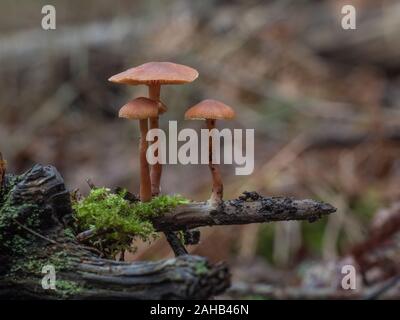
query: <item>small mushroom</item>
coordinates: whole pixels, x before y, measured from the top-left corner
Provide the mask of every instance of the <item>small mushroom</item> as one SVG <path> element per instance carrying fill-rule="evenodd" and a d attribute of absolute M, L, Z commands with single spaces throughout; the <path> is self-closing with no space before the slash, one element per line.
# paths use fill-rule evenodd
<path fill-rule="evenodd" d="M 161 106 L 160 102 L 143 97 L 140 97 L 130 101 L 119 110 L 119 117 L 130 119 L 139 119 L 139 124 L 141 137 L 140 138 L 140 200 L 143 202 L 147 202 L 151 200 L 151 186 L 149 166 L 146 156 L 148 146 L 148 142 L 146 141 L 146 137 L 148 130 L 148 119 L 157 115 Z"/>
<path fill-rule="evenodd" d="M 215 124 L 216 120 L 226 119 L 232 119 L 236 116 L 234 110 L 230 107 L 221 102 L 215 100 L 207 99 L 195 105 L 186 111 L 185 115 L 185 119 L 190 119 L 194 120 L 198 119 L 203 120 L 205 119 L 208 130 L 210 130 L 209 143 L 209 167 L 211 171 L 213 181 L 212 194 L 210 200 L 211 205 L 216 205 L 222 201 L 223 195 L 223 185 L 219 167 L 217 164 L 212 163 L 212 159 L 213 149 L 212 141 L 211 130 L 215 128 Z"/>
<path fill-rule="evenodd" d="M 111 77 L 109 81 L 120 84 L 137 85 L 143 84 L 148 86 L 149 92 L 149 98 L 156 101 L 160 101 L 160 86 L 167 84 L 183 84 L 193 82 L 198 76 L 198 72 L 194 69 L 184 65 L 167 62 L 149 62 L 122 72 Z M 160 192 L 160 183 L 162 172 L 162 166 L 159 162 L 152 166 L 151 173 L 152 194 L 157 196 Z M 159 128 L 159 113 L 155 116 L 150 118 L 150 129 L 154 129 Z M 155 155 L 158 156 L 157 152 Z"/>

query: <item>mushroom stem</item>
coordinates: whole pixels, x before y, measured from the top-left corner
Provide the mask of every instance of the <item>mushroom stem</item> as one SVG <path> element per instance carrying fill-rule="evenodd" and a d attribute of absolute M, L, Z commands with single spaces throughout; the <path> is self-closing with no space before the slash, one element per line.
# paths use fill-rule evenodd
<path fill-rule="evenodd" d="M 151 183 L 150 178 L 149 165 L 147 160 L 146 155 L 148 144 L 146 137 L 148 130 L 148 119 L 140 119 L 139 122 L 141 136 L 140 139 L 140 200 L 143 202 L 147 202 L 151 200 Z"/>
<path fill-rule="evenodd" d="M 223 186 L 222 179 L 219 168 L 219 165 L 212 162 L 213 148 L 211 130 L 215 128 L 215 124 L 216 120 L 214 119 L 206 119 L 206 121 L 207 127 L 210 132 L 209 137 L 209 167 L 211 172 L 213 183 L 212 190 L 212 194 L 210 199 L 210 203 L 213 205 L 217 205 L 218 204 L 222 201 L 223 195 Z"/>
<path fill-rule="evenodd" d="M 162 172 L 162 164 L 157 162 L 156 164 L 152 165 L 151 170 L 151 190 L 153 196 L 158 196 L 160 192 L 160 183 Z M 149 98 L 156 101 L 160 101 L 160 84 L 148 85 L 149 91 Z M 150 129 L 159 129 L 159 116 L 149 119 L 150 125 Z M 155 156 L 157 157 L 160 150 L 155 150 Z M 156 137 L 153 143 L 155 143 L 158 138 Z"/>

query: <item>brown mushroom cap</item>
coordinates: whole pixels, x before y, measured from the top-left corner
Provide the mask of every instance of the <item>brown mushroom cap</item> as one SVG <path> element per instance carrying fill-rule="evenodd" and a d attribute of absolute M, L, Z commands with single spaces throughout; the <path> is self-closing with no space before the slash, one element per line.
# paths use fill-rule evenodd
<path fill-rule="evenodd" d="M 194 69 L 184 65 L 167 62 L 149 62 L 117 74 L 108 79 L 110 81 L 116 83 L 134 85 L 145 84 L 149 85 L 154 84 L 182 84 L 194 81 L 198 76 L 198 72 Z"/>
<path fill-rule="evenodd" d="M 130 101 L 122 107 L 119 111 L 119 117 L 123 118 L 132 119 L 145 119 L 155 117 L 157 117 L 159 110 L 160 106 L 160 102 L 152 100 L 148 98 L 143 97 L 139 97 Z"/>
<path fill-rule="evenodd" d="M 218 119 L 216 120 L 225 119 L 232 119 L 235 117 L 235 113 L 233 109 L 225 104 L 221 102 L 212 99 L 204 100 L 190 108 L 190 109 L 186 111 L 185 115 L 185 119 Z"/>

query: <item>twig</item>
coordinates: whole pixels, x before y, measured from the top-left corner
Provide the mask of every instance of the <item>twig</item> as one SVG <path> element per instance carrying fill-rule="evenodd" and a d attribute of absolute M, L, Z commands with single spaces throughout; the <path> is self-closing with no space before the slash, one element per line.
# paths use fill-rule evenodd
<path fill-rule="evenodd" d="M 58 244 L 57 242 L 42 235 L 36 232 L 28 227 L 27 227 L 15 219 L 13 219 L 14 222 L 19 225 L 19 226 L 27 231 L 32 234 L 36 236 L 53 244 Z"/>
<path fill-rule="evenodd" d="M 87 180 L 86 178 L 86 181 L 90 189 L 92 190 L 96 188 L 96 186 L 89 177 Z"/>
<path fill-rule="evenodd" d="M 311 200 L 296 200 L 284 197 L 264 197 L 254 193 L 245 192 L 244 195 L 237 199 L 225 201 L 219 206 L 215 208 L 204 202 L 194 202 L 190 204 L 180 206 L 171 211 L 153 220 L 154 225 L 158 231 L 175 231 L 187 229 L 191 229 L 204 226 L 227 225 L 233 225 L 255 223 L 261 223 L 277 221 L 300 220 L 307 220 L 312 222 L 337 210 L 329 204 Z"/>
<path fill-rule="evenodd" d="M 186 249 L 179 238 L 178 237 L 175 232 L 169 231 L 164 232 L 164 233 L 169 244 L 174 252 L 175 256 L 177 257 L 183 255 L 188 254 L 187 250 Z"/>

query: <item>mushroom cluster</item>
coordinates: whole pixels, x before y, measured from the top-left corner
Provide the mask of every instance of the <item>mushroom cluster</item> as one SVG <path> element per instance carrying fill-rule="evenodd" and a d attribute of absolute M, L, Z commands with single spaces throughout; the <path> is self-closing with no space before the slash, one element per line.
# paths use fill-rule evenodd
<path fill-rule="evenodd" d="M 194 69 L 184 65 L 167 62 L 149 62 L 117 74 L 108 79 L 109 81 L 120 84 L 137 85 L 147 85 L 149 94 L 148 98 L 144 97 L 137 98 L 130 101 L 121 108 L 119 112 L 119 117 L 139 120 L 140 134 L 140 201 L 145 202 L 150 201 L 152 197 L 160 194 L 160 186 L 162 171 L 162 164 L 158 162 L 150 167 L 146 157 L 148 146 L 146 136 L 149 129 L 159 129 L 159 115 L 167 111 L 167 107 L 160 100 L 160 91 L 161 85 L 172 84 L 183 84 L 192 82 L 199 76 L 198 72 Z M 223 193 L 223 187 L 222 180 L 218 165 L 213 162 L 213 152 L 212 131 L 215 127 L 216 120 L 231 119 L 236 115 L 233 109 L 219 101 L 207 99 L 189 108 L 185 114 L 185 119 L 201 119 L 206 121 L 206 125 L 209 131 L 209 166 L 211 173 L 213 182 L 212 193 L 210 200 L 211 205 L 216 205 L 222 201 Z M 161 158 L 157 149 L 154 156 Z M 157 143 L 156 139 L 153 143 Z"/>

